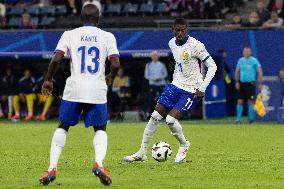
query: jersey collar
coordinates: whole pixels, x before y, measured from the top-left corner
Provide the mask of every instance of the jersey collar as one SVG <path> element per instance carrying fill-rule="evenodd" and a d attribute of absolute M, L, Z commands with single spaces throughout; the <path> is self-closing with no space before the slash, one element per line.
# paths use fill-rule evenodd
<path fill-rule="evenodd" d="M 175 44 L 178 46 L 182 46 L 188 41 L 189 37 L 189 35 L 187 35 L 184 40 L 182 44 L 178 44 L 175 40 Z"/>
<path fill-rule="evenodd" d="M 89 26 L 96 27 L 96 25 L 91 23 L 87 23 L 83 25 L 85 26 Z"/>

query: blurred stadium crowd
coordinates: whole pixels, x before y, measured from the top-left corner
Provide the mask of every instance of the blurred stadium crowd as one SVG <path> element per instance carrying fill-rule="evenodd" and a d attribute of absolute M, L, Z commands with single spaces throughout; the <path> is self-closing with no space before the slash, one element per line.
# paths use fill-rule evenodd
<path fill-rule="evenodd" d="M 183 16 L 188 19 L 224 19 L 228 13 L 234 14 L 232 22 L 228 23 L 224 22 L 225 27 L 229 29 L 236 29 L 242 27 L 278 27 L 283 25 L 283 0 L 257 0 L 254 11 L 244 17 L 238 14 L 238 10 L 242 8 L 248 0 L 166 0 L 162 1 L 158 0 L 138 0 L 130 1 L 124 0 L 120 1 L 114 0 L 100 0 L 101 8 L 104 19 L 102 25 L 106 27 L 130 27 L 137 24 L 138 18 L 145 17 L 149 19 L 143 19 L 141 27 L 153 24 L 153 19 L 169 19 L 173 17 Z M 80 20 L 79 15 L 81 8 L 84 3 L 97 0 L 0 0 L 0 28 L 7 29 L 18 29 L 53 28 L 66 28 L 75 27 L 80 25 Z M 124 21 L 128 24 L 123 24 Z"/>

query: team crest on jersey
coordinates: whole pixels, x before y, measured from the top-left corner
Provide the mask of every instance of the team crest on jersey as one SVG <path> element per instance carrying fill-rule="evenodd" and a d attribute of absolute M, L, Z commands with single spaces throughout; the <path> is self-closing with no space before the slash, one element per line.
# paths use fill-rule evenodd
<path fill-rule="evenodd" d="M 189 54 L 187 49 L 184 49 L 182 53 L 182 60 L 186 63 L 190 62 L 189 61 Z"/>

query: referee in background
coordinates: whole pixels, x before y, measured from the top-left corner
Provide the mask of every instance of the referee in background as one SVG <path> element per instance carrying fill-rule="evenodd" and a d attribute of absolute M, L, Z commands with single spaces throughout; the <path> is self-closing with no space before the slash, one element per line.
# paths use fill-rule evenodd
<path fill-rule="evenodd" d="M 251 56 L 252 52 L 250 47 L 245 47 L 243 50 L 243 57 L 238 60 L 237 67 L 235 71 L 235 80 L 236 84 L 235 85 L 237 92 L 237 109 L 236 107 L 237 114 L 236 119 L 236 123 L 239 124 L 241 123 L 241 118 L 243 110 L 243 104 L 244 100 L 248 100 L 248 119 L 250 124 L 253 124 L 255 115 L 254 108 L 256 85 L 257 83 L 260 92 L 262 88 L 262 84 L 263 74 L 261 66 L 259 62 L 255 57 Z M 257 78 L 257 82 L 256 84 L 256 80 Z"/>

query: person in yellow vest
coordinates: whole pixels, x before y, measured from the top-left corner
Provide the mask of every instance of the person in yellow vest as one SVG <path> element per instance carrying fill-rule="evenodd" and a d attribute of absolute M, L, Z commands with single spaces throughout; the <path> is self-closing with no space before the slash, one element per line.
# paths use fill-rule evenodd
<path fill-rule="evenodd" d="M 38 117 L 38 119 L 43 121 L 46 120 L 46 115 L 51 105 L 54 100 L 54 96 L 53 95 L 47 96 L 42 95 L 41 90 L 42 85 L 43 85 L 46 73 L 46 70 L 43 74 L 43 76 L 38 79 L 37 79 L 36 83 L 35 92 L 37 97 L 37 101 L 39 105 L 43 104 L 43 108 L 41 113 Z M 53 82 L 55 82 L 54 79 Z"/>
<path fill-rule="evenodd" d="M 124 71 L 121 67 L 118 72 L 118 74 L 113 81 L 112 90 L 118 97 L 120 101 L 119 104 L 116 118 L 118 119 L 121 115 L 121 113 L 125 111 L 126 108 L 128 108 L 128 101 L 131 96 L 130 89 L 130 80 L 128 76 L 125 76 Z"/>
<path fill-rule="evenodd" d="M 24 76 L 19 80 L 18 85 L 18 94 L 13 97 L 13 105 L 15 113 L 15 114 L 12 118 L 12 120 L 17 120 L 21 118 L 20 115 L 20 102 L 26 103 L 28 112 L 27 116 L 25 118 L 26 120 L 30 120 L 34 119 L 33 109 L 34 107 L 34 102 L 36 98 L 36 94 L 34 92 L 35 83 L 35 79 L 32 77 L 31 70 L 27 69 L 24 72 Z"/>

